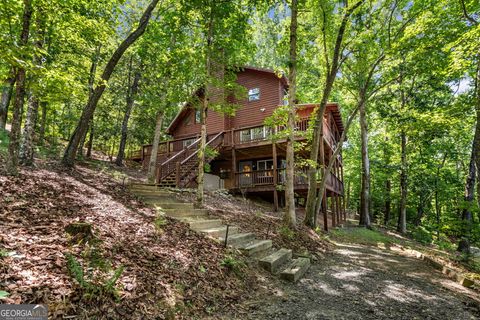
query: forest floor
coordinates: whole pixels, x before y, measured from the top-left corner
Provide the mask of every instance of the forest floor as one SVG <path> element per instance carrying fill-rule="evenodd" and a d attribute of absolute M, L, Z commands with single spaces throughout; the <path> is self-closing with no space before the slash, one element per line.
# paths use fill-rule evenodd
<path fill-rule="evenodd" d="M 224 319 L 390 319 L 436 319 L 443 320 L 480 319 L 480 294 L 446 278 L 442 273 L 426 263 L 406 253 L 393 252 L 388 246 L 378 246 L 367 238 L 358 237 L 358 228 L 348 227 L 341 230 L 340 235 L 332 234 L 332 238 L 336 243 L 336 248 L 322 260 L 312 266 L 303 279 L 294 285 L 279 283 L 277 288 L 268 299 L 252 299 L 244 304 L 248 306 L 244 314 L 227 314 Z"/>
<path fill-rule="evenodd" d="M 242 257 L 218 244 L 189 229 L 188 225 L 169 218 L 159 218 L 155 210 L 148 207 L 132 195 L 123 184 L 126 175 L 107 163 L 99 161 L 78 164 L 74 170 L 65 170 L 56 163 L 37 160 L 36 168 L 21 170 L 17 177 L 4 176 L 4 161 L 0 155 L 0 303 L 41 303 L 49 305 L 49 319 L 73 318 L 82 319 L 192 319 L 208 317 L 220 310 L 228 310 L 247 298 L 252 290 L 263 292 L 255 269 L 251 269 L 241 262 Z M 69 227 L 91 225 L 91 230 L 78 229 L 79 233 L 72 233 Z"/>

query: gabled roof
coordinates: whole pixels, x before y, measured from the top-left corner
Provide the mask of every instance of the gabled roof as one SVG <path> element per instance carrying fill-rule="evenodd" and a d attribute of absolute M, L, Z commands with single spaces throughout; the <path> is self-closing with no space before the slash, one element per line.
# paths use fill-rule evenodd
<path fill-rule="evenodd" d="M 245 66 L 238 68 L 239 72 L 246 70 L 250 70 L 255 71 L 262 72 L 275 75 L 287 88 L 288 86 L 288 80 L 283 73 L 279 78 L 279 76 L 275 71 L 271 69 L 261 68 L 250 66 Z M 167 129 L 167 133 L 171 134 L 171 132 L 176 126 L 181 119 L 182 117 L 186 115 L 191 104 L 190 102 L 185 102 L 179 111 L 170 124 Z M 197 89 L 193 95 L 199 95 L 200 89 Z"/>
<path fill-rule="evenodd" d="M 333 117 L 338 128 L 340 132 L 340 135 L 344 130 L 344 128 L 339 105 L 337 102 L 328 102 L 327 105 L 326 109 L 326 113 L 331 112 L 332 112 Z M 296 106 L 297 108 L 306 107 L 315 107 L 319 105 L 319 103 L 308 103 L 304 104 L 297 104 Z"/>

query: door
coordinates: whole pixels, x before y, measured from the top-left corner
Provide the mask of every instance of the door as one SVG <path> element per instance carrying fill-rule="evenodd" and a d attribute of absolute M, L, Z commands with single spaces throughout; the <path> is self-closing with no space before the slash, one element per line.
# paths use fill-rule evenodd
<path fill-rule="evenodd" d="M 240 161 L 239 164 L 239 186 L 245 186 L 252 185 L 253 165 L 252 161 Z"/>

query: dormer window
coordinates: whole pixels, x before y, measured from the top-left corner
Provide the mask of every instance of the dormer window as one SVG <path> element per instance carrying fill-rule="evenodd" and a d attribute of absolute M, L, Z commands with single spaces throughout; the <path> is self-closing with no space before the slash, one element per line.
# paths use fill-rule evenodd
<path fill-rule="evenodd" d="M 251 101 L 256 101 L 260 100 L 260 89 L 258 88 L 253 88 L 248 90 L 248 100 Z"/>

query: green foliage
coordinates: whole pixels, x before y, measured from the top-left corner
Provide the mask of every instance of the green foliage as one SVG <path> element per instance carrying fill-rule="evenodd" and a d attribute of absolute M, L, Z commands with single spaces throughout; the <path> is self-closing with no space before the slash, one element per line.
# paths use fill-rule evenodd
<path fill-rule="evenodd" d="M 431 244 L 433 240 L 433 237 L 430 231 L 428 231 L 425 227 L 421 226 L 417 227 L 416 227 L 411 231 L 411 235 L 413 239 L 425 245 Z"/>
<path fill-rule="evenodd" d="M 5 291 L 1 291 L 0 289 L 0 300 L 7 298 L 9 295 L 9 293 Z"/>
<path fill-rule="evenodd" d="M 280 235 L 284 238 L 288 240 L 291 240 L 295 239 L 296 235 L 295 231 L 291 229 L 287 226 L 281 226 L 278 231 Z"/>
<path fill-rule="evenodd" d="M 8 148 L 9 140 L 8 136 L 7 131 L 0 129 L 0 156 L 6 157 L 8 153 Z"/>
<path fill-rule="evenodd" d="M 226 255 L 222 260 L 220 263 L 221 266 L 229 271 L 234 273 L 238 276 L 242 276 L 242 269 L 246 267 L 245 263 L 243 261 L 239 260 L 232 255 Z"/>
<path fill-rule="evenodd" d="M 154 222 L 155 230 L 156 228 L 157 232 L 163 232 L 163 228 L 168 224 L 168 222 L 165 217 L 164 215 L 159 215 L 155 218 Z"/>
<path fill-rule="evenodd" d="M 116 285 L 124 270 L 123 265 L 112 271 L 102 273 L 94 270 L 93 268 L 89 268 L 87 274 L 85 274 L 83 265 L 70 253 L 66 253 L 67 265 L 70 274 L 76 281 L 83 290 L 83 297 L 87 300 L 91 300 L 102 296 L 119 298 L 118 290 Z"/>

